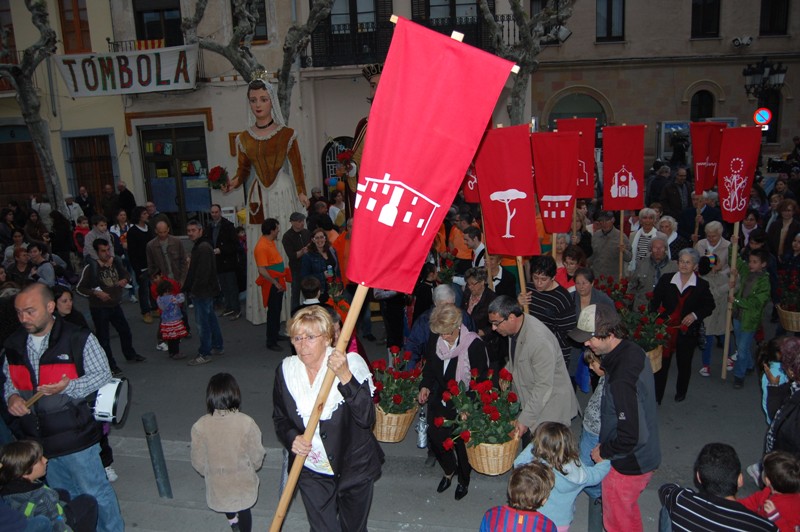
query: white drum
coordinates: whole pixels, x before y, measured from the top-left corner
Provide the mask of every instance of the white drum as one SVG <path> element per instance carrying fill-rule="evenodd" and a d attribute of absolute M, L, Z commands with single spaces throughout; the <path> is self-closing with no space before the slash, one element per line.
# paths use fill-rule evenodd
<path fill-rule="evenodd" d="M 112 378 L 112 380 L 98 390 L 94 408 L 94 416 L 97 421 L 118 424 L 125 419 L 130 398 L 130 388 L 127 378 Z"/>

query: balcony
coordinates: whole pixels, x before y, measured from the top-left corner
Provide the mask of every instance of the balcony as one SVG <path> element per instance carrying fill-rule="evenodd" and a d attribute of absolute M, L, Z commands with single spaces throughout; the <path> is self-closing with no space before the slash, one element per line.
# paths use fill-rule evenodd
<path fill-rule="evenodd" d="M 302 58 L 303 67 L 326 67 L 362 64 L 385 61 L 393 31 L 394 23 L 359 23 L 354 29 L 351 24 L 333 25 L 321 23 L 314 32 L 311 39 L 310 54 Z M 449 17 L 415 21 L 435 31 L 448 35 L 455 31 L 464 34 L 463 42 L 491 52 L 491 44 L 488 31 L 480 17 Z M 513 43 L 517 41 L 517 28 L 510 14 L 496 15 L 496 19 L 501 26 L 504 42 Z"/>
<path fill-rule="evenodd" d="M 165 46 L 164 39 L 136 40 L 112 41 L 107 38 L 108 47 L 110 52 L 114 53 L 147 50 L 151 49 L 162 48 Z"/>

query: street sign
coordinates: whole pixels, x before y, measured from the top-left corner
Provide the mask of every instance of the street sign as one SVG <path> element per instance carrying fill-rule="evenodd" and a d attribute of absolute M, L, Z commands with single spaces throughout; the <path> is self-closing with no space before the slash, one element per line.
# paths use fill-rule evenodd
<path fill-rule="evenodd" d="M 768 131 L 769 129 L 769 125 L 765 124 L 761 126 L 761 130 L 764 131 Z"/>
<path fill-rule="evenodd" d="M 772 112 L 767 108 L 760 108 L 755 111 L 753 117 L 754 123 L 760 125 L 765 125 L 770 123 L 772 116 Z"/>

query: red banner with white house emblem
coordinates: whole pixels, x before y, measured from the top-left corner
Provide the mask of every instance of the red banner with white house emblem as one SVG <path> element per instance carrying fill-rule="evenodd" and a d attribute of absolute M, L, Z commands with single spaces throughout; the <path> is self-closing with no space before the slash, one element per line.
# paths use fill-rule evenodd
<path fill-rule="evenodd" d="M 548 233 L 563 233 L 571 231 L 571 227 L 576 196 L 580 136 L 578 132 L 560 132 L 533 133 L 530 140 L 533 154 L 534 177 L 543 225 Z"/>
<path fill-rule="evenodd" d="M 540 254 L 539 240 L 536 231 L 534 182 L 531 174 L 532 164 L 528 125 L 487 130 L 478 152 L 475 163 L 480 185 L 481 207 L 485 225 L 484 231 L 487 250 L 490 255 L 529 256 Z"/>
<path fill-rule="evenodd" d="M 714 187 L 717 181 L 717 173 L 723 132 L 727 125 L 723 123 L 711 122 L 690 122 L 690 132 L 692 151 L 692 158 L 694 162 L 695 188 L 695 193 L 699 194 Z"/>
<path fill-rule="evenodd" d="M 644 207 L 645 180 L 644 171 L 644 125 L 603 127 L 603 209 L 608 210 L 638 210 Z"/>
<path fill-rule="evenodd" d="M 595 138 L 596 118 L 574 118 L 572 119 L 556 119 L 557 128 L 559 132 L 568 132 L 575 131 L 580 133 L 580 143 L 579 150 L 576 198 L 595 198 L 594 161 Z"/>
<path fill-rule="evenodd" d="M 464 197 L 464 201 L 468 203 L 480 203 L 480 197 L 478 189 L 478 182 L 474 162 L 468 167 L 468 169 L 461 188 Z"/>
<path fill-rule="evenodd" d="M 347 274 L 350 280 L 368 286 L 410 293 L 434 238 L 465 176 L 513 64 L 500 58 L 398 17 L 390 47 L 369 118 L 355 202 L 353 234 Z M 464 83 L 468 79 L 479 79 L 481 83 Z"/>
<path fill-rule="evenodd" d="M 719 204 L 722 212 L 722 219 L 730 223 L 738 222 L 744 219 L 756 170 L 762 135 L 760 127 L 739 127 L 725 129 L 722 134 L 722 144 L 720 152 L 718 175 Z"/>

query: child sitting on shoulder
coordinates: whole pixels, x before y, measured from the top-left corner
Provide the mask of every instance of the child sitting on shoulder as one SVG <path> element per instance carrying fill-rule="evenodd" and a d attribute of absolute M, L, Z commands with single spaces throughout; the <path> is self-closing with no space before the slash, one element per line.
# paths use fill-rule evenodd
<path fill-rule="evenodd" d="M 738 501 L 746 508 L 771 521 L 782 531 L 794 532 L 800 528 L 800 460 L 785 451 L 776 451 L 765 455 L 762 466 L 763 470 L 762 477 L 765 486 L 762 490 Z"/>
<path fill-rule="evenodd" d="M 581 463 L 577 444 L 569 427 L 558 422 L 544 422 L 535 429 L 531 442 L 520 454 L 515 461 L 515 467 L 530 460 L 543 463 L 553 471 L 555 478 L 555 484 L 546 503 L 539 510 L 554 522 L 560 532 L 568 530 L 574 516 L 576 498 L 585 487 L 599 484 L 611 469 L 610 461 L 605 460 L 597 464 Z"/>
<path fill-rule="evenodd" d="M 480 532 L 556 532 L 556 525 L 547 517 L 537 510 L 546 502 L 555 482 L 554 474 L 546 465 L 536 462 L 518 467 L 512 472 L 507 489 L 507 505 L 493 507 L 486 512 L 481 523 Z"/>
<path fill-rule="evenodd" d="M 21 440 L 7 444 L 0 451 L 0 494 L 8 505 L 21 512 L 29 519 L 36 516 L 45 516 L 52 523 L 52 530 L 57 532 L 73 530 L 77 532 L 92 531 L 96 529 L 98 511 L 96 500 L 90 495 L 81 495 L 70 500 L 66 492 L 54 490 L 40 480 L 46 473 L 48 459 L 43 456 L 42 446 L 36 441 Z"/>

